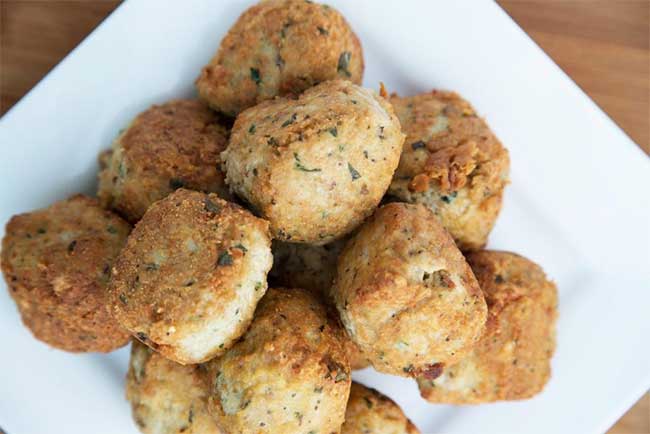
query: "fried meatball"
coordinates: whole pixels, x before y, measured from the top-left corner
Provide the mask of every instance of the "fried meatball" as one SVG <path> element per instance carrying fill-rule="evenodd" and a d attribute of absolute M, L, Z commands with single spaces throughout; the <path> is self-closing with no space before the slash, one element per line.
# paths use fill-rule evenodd
<path fill-rule="evenodd" d="M 420 434 L 415 426 L 406 416 L 398 405 L 386 396 L 374 389 L 366 387 L 353 381 L 351 388 L 345 416 L 345 422 L 341 428 L 341 434 L 368 434 L 372 433 L 391 434 Z"/>
<path fill-rule="evenodd" d="M 161 105 L 155 105 L 137 116 L 127 128 L 121 132 L 112 145 L 112 153 L 100 153 L 100 166 L 98 196 L 104 207 L 113 209 L 133 223 L 138 221 L 150 205 L 180 187 L 201 191 L 218 193 L 223 197 L 228 197 L 223 174 L 219 169 L 219 155 L 227 143 L 228 131 L 220 122 L 220 118 L 201 102 L 194 100 L 174 100 Z"/>
<path fill-rule="evenodd" d="M 399 165 L 389 189 L 389 194 L 403 201 L 423 204 L 432 210 L 454 239 L 461 250 L 475 250 L 485 245 L 489 234 L 493 227 L 501 207 L 503 190 L 508 181 L 509 167 L 508 153 L 483 120 L 477 116 L 471 105 L 454 92 L 433 91 L 414 96 L 401 98 L 393 95 L 391 101 L 407 136 Z"/>
<path fill-rule="evenodd" d="M 332 295 L 348 334 L 378 371 L 401 376 L 422 376 L 432 378 L 438 375 L 444 365 L 456 361 L 469 352 L 483 330 L 486 319 L 486 304 L 476 280 L 461 253 L 430 210 L 419 204 L 392 203 L 380 207 L 349 241 L 339 257 L 335 282 L 332 288 Z"/>
<path fill-rule="evenodd" d="M 398 162 L 404 136 L 390 104 L 373 92 L 345 81 L 338 80 L 323 83 L 306 91 L 296 100 L 280 98 L 262 103 L 241 113 L 236 120 L 227 149 L 222 154 L 227 182 L 232 190 L 248 202 L 260 214 L 269 220 L 274 237 L 283 241 L 325 244 L 350 232 L 372 213 L 386 191 Z"/>
<path fill-rule="evenodd" d="M 421 395 L 427 400 L 434 403 L 473 404 L 503 400 L 513 400 L 529 398 L 540 392 L 550 377 L 550 360 L 555 350 L 555 325 L 557 317 L 557 290 L 555 285 L 549 281 L 540 267 L 529 260 L 513 253 L 493 251 L 479 251 L 468 255 L 467 259 L 485 295 L 488 306 L 488 318 L 485 332 L 471 353 L 457 363 L 444 368 L 441 376 L 435 379 L 418 379 Z"/>
<path fill-rule="evenodd" d="M 82 195 L 76 195 L 40 210 L 13 216 L 6 227 L 6 233 L 2 241 L 1 267 L 11 296 L 16 303 L 24 323 L 38 339 L 54 347 L 73 352 L 108 352 L 127 344 L 129 337 L 128 332 L 122 329 L 109 313 L 106 294 L 111 265 L 125 243 L 131 228 L 129 224 L 113 213 L 101 208 L 96 200 Z"/>
<path fill-rule="evenodd" d="M 133 341 L 129 369 L 126 382 L 126 395 L 131 404 L 133 418 L 142 433 L 149 434 L 221 434 L 222 432 L 207 410 L 207 399 L 209 386 L 202 365 L 194 365 L 184 366 L 169 360 L 137 341 Z"/>
<path fill-rule="evenodd" d="M 341 14 L 331 7 L 301 0 L 272 0 L 261 2 L 245 11 L 223 39 L 216 55 L 202 71 L 196 82 L 199 95 L 215 109 L 232 116 L 260 102 L 279 95 L 298 94 L 320 82 L 341 78 L 361 85 L 364 66 L 362 50 L 359 40 Z"/>
<path fill-rule="evenodd" d="M 327 315 L 327 310 L 317 297 L 305 290 L 271 288 L 260 302 L 251 326 L 243 338 L 221 357 L 208 363 L 212 383 L 209 408 L 224 431 L 231 433 L 319 433 L 328 434 L 338 432 L 343 422 L 350 386 L 350 368 L 340 341 L 342 332 L 336 319 Z"/>
<path fill-rule="evenodd" d="M 248 327 L 258 301 L 266 291 L 266 276 L 272 264 L 268 224 L 236 205 L 222 200 L 216 195 L 180 189 L 152 205 L 135 228 L 113 266 L 109 295 L 114 315 L 120 323 L 140 340 L 178 363 L 200 363 L 223 353 Z"/>

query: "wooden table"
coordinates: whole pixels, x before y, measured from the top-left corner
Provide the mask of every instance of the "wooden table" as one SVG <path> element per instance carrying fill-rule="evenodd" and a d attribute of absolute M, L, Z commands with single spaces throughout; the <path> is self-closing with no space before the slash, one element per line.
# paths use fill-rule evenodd
<path fill-rule="evenodd" d="M 565 0 L 499 0 L 500 4 L 590 97 L 621 126 L 645 152 L 650 154 L 650 2 L 646 0 L 591 0 L 587 1 Z M 0 115 L 4 113 L 32 87 L 114 9 L 120 2 L 112 0 L 49 1 L 0 0 Z M 650 434 L 650 399 L 647 395 L 624 416 L 609 433 Z"/>

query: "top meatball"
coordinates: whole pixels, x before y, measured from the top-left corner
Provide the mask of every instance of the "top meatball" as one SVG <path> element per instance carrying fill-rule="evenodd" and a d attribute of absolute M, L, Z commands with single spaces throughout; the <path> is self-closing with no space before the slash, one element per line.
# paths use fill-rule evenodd
<path fill-rule="evenodd" d="M 219 193 L 223 198 L 227 193 L 223 175 L 219 169 L 219 154 L 227 144 L 228 130 L 221 125 L 219 117 L 204 104 L 195 100 L 176 100 L 160 105 L 155 105 L 137 116 L 127 128 L 117 137 L 112 146 L 112 153 L 103 152 L 99 158 L 100 166 L 98 196 L 104 207 L 114 209 L 132 223 L 137 222 L 152 203 L 166 196 L 177 188 L 183 187 L 194 190 Z"/>
<path fill-rule="evenodd" d="M 107 306 L 107 287 L 111 265 L 125 243 L 131 228 L 129 224 L 113 213 L 101 208 L 96 200 L 82 195 L 77 195 L 46 208 L 12 217 L 6 228 L 6 233 L 2 241 L 2 270 L 12 297 L 17 304 L 23 321 L 36 338 L 54 347 L 73 352 L 107 352 L 122 346 L 128 342 L 129 335 L 111 316 Z"/>
<path fill-rule="evenodd" d="M 221 200 L 215 195 L 180 189 L 151 206 L 133 231 L 113 267 L 109 295 L 113 313 L 120 323 L 140 340 L 174 361 L 185 364 L 203 362 L 221 354 L 243 334 L 252 319 L 257 303 L 267 289 L 266 276 L 272 265 L 268 224 L 237 205 Z"/>
<path fill-rule="evenodd" d="M 513 253 L 493 251 L 478 251 L 468 255 L 467 259 L 475 274 L 485 295 L 488 306 L 488 318 L 485 332 L 471 353 L 457 363 L 444 368 L 441 376 L 435 379 L 417 379 L 421 394 L 427 400 L 434 403 L 473 404 L 503 400 L 512 400 L 529 398 L 540 392 L 549 379 L 551 370 L 550 361 L 555 349 L 555 325 L 557 317 L 557 288 L 546 276 L 540 266 L 527 259 Z"/>
<path fill-rule="evenodd" d="M 349 80 L 357 84 L 361 84 L 364 66 L 360 42 L 340 13 L 331 7 L 303 0 L 272 0 L 261 2 L 244 12 L 222 41 L 217 54 L 202 71 L 196 83 L 200 97 L 206 101 L 215 109 L 232 116 L 264 100 L 270 99 L 278 95 L 297 94 L 323 81 L 339 78 Z"/>
<path fill-rule="evenodd" d="M 409 97 L 392 96 L 391 100 L 404 132 L 407 136 L 399 165 L 388 193 L 404 201 L 423 204 L 432 210 L 463 251 L 475 250 L 484 246 L 501 208 L 503 190 L 508 181 L 509 165 L 508 153 L 483 120 L 477 116 L 471 105 L 454 92 L 433 91 Z"/>
<path fill-rule="evenodd" d="M 346 411 L 345 422 L 341 428 L 341 434 L 366 434 L 370 433 L 393 434 L 419 434 L 418 428 L 408 419 L 399 406 L 388 397 L 374 389 L 366 387 L 353 381 Z"/>
<path fill-rule="evenodd" d="M 378 371 L 395 375 L 433 378 L 440 374 L 444 365 L 456 361 L 469 352 L 480 336 L 486 322 L 486 304 L 475 278 L 461 253 L 430 210 L 421 205 L 391 203 L 378 209 L 349 241 L 338 259 L 337 276 L 332 289 L 332 295 L 348 334 Z"/>
<path fill-rule="evenodd" d="M 399 160 L 403 139 L 399 123 L 390 104 L 373 92 L 346 81 L 338 80 L 323 83 L 308 90 L 296 100 L 280 98 L 262 103 L 241 113 L 236 120 L 227 149 L 222 154 L 227 182 L 232 190 L 248 202 L 260 214 L 269 221 L 273 235 L 283 241 L 323 244 L 343 236 L 351 231 L 367 217 L 379 203 L 389 184 Z"/>
<path fill-rule="evenodd" d="M 209 409 L 222 429 L 229 433 L 300 433 L 329 434 L 338 432 L 343 422 L 351 383 L 350 368 L 341 344 L 341 330 L 336 319 L 329 316 L 326 308 L 313 294 L 301 289 L 279 289 L 271 288 L 260 302 L 251 326 L 243 337 L 221 357 L 207 363 L 211 377 L 211 395 L 209 399 Z"/>

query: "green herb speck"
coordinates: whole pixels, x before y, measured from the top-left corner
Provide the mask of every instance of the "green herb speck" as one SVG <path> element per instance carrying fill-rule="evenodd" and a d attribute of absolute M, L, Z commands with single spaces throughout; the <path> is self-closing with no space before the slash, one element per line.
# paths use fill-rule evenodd
<path fill-rule="evenodd" d="M 119 296 L 120 301 L 125 305 L 128 305 L 128 300 L 125 294 L 124 293 L 120 293 Z"/>
<path fill-rule="evenodd" d="M 335 378 L 335 382 L 338 383 L 338 382 L 347 380 L 348 376 L 345 372 L 338 372 Z"/>
<path fill-rule="evenodd" d="M 229 266 L 233 264 L 233 258 L 229 253 L 228 251 L 224 251 L 219 255 L 217 263 L 220 266 Z"/>
<path fill-rule="evenodd" d="M 107 228 L 107 232 L 112 233 L 110 234 L 115 234 L 117 233 L 117 229 L 114 226 L 110 225 Z M 40 229 L 39 228 L 39 233 L 41 233 L 40 231 Z M 44 233 L 44 229 L 43 231 L 42 233 Z"/>
<path fill-rule="evenodd" d="M 219 213 L 221 209 L 221 206 L 215 203 L 207 197 L 204 201 L 204 207 L 206 211 L 213 213 Z"/>
<path fill-rule="evenodd" d="M 263 286 L 262 282 L 256 282 L 255 285 L 254 290 L 256 291 L 260 290 Z"/>
<path fill-rule="evenodd" d="M 248 130 L 249 133 L 251 134 L 255 133 L 256 129 L 256 125 L 255 124 L 251 124 Z"/>
<path fill-rule="evenodd" d="M 423 141 L 417 141 L 413 143 L 412 142 L 411 146 L 413 150 L 415 150 L 425 148 L 426 145 L 425 144 Z"/>
<path fill-rule="evenodd" d="M 37 233 L 40 234 L 44 234 L 46 233 L 46 229 L 44 228 L 38 228 Z M 116 232 L 111 232 L 111 227 L 114 231 L 114 227 L 113 229 L 112 226 L 109 226 L 108 229 L 109 232 L 114 233 Z"/>
<path fill-rule="evenodd" d="M 346 77 L 351 77 L 351 74 L 348 69 L 350 60 L 351 58 L 351 53 L 348 51 L 342 52 L 338 60 L 337 71 L 339 73 L 343 73 Z"/>
<path fill-rule="evenodd" d="M 453 192 L 448 195 L 445 195 L 441 196 L 441 200 L 444 202 L 448 204 L 452 202 L 457 196 L 458 193 L 457 192 Z"/>
<path fill-rule="evenodd" d="M 361 176 L 359 172 L 349 163 L 348 164 L 348 169 L 352 178 L 353 181 L 360 178 Z"/>
<path fill-rule="evenodd" d="M 329 34 L 328 30 L 320 26 L 317 27 L 317 28 L 320 34 L 325 36 Z"/>
<path fill-rule="evenodd" d="M 332 136 L 337 137 L 338 133 L 336 126 L 328 129 L 329 132 Z"/>
<path fill-rule="evenodd" d="M 258 85 L 260 84 L 262 80 L 261 79 L 260 74 L 258 69 L 254 68 L 250 68 L 250 75 L 252 80 Z"/>
<path fill-rule="evenodd" d="M 300 170 L 306 172 L 319 172 L 322 170 L 319 168 L 308 168 L 303 165 L 297 153 L 294 153 L 295 165 L 294 164 L 295 169 Z"/>
<path fill-rule="evenodd" d="M 371 400 L 367 397 L 364 397 L 364 401 L 365 401 L 368 408 L 368 409 L 372 409 L 373 408 L 373 404 Z"/>
<path fill-rule="evenodd" d="M 284 127 L 288 126 L 295 122 L 296 118 L 297 120 L 297 115 L 295 112 L 289 119 L 284 122 L 281 126 Z"/>

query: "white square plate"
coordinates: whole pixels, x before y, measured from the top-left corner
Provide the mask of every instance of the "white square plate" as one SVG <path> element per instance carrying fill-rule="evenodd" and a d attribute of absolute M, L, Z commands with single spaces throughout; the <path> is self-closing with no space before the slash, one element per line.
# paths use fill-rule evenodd
<path fill-rule="evenodd" d="M 603 432 L 650 386 L 650 161 L 494 3 L 486 1 L 428 2 L 378 0 L 332 1 L 362 38 L 367 68 L 364 85 L 377 89 L 380 79 L 392 90 L 405 95 L 437 88 L 457 90 L 474 104 L 512 153 L 512 183 L 506 191 L 504 209 L 490 240 L 490 247 L 515 251 L 539 262 L 558 285 L 561 297 L 557 352 L 553 360 L 553 377 L 543 393 L 528 401 L 467 407 L 433 406 L 420 399 L 413 381 L 378 374 L 367 368 L 354 377 L 385 392 L 398 402 L 424 433 Z M 94 192 L 97 151 L 108 147 L 119 129 L 150 104 L 193 93 L 193 80 L 216 49 L 225 31 L 252 1 L 127 1 L 0 121 L 0 222 L 4 223 L 13 214 L 41 207 L 79 191 Z M 55 433 L 136 433 L 123 387 L 129 349 L 107 355 L 74 355 L 55 350 L 33 339 L 21 322 L 3 282 L 0 289 L 0 426 L 10 434 Z"/>

